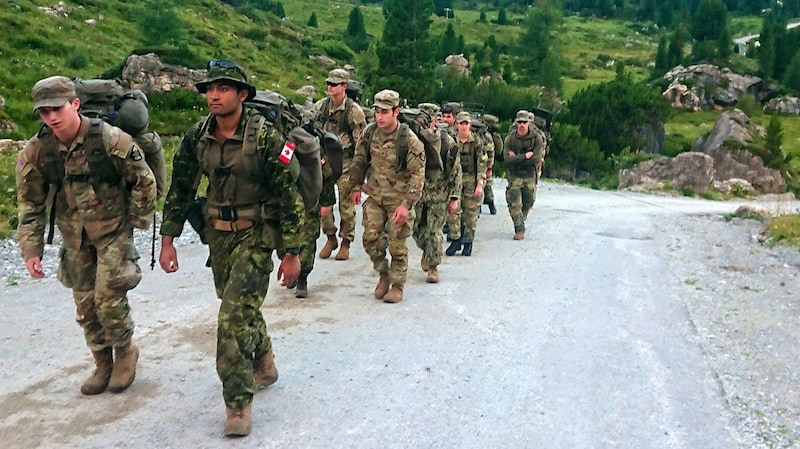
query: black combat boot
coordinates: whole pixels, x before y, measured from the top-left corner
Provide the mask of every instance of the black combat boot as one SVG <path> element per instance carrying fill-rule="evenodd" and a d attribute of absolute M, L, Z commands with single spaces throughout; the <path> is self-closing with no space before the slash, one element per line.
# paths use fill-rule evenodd
<path fill-rule="evenodd" d="M 302 270 L 296 282 L 296 286 L 295 295 L 296 298 L 305 298 L 309 295 L 308 288 L 308 281 L 307 283 L 309 273 Z"/>
<path fill-rule="evenodd" d="M 462 256 L 471 256 L 473 247 L 473 243 L 471 242 L 467 242 L 469 243 L 464 243 L 463 246 Z"/>
<path fill-rule="evenodd" d="M 452 240 L 445 252 L 447 256 L 453 256 L 457 253 L 456 252 L 462 249 L 463 237 L 455 240 Z"/>
<path fill-rule="evenodd" d="M 495 207 L 494 201 L 490 201 L 488 204 L 490 212 L 491 215 L 495 215 L 497 212 L 496 205 Z"/>

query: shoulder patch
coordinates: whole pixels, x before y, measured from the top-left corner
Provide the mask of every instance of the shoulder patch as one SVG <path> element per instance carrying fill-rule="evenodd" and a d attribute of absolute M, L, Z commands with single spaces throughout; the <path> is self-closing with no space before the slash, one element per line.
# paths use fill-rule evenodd
<path fill-rule="evenodd" d="M 279 156 L 279 160 L 285 164 L 289 164 L 293 157 L 295 150 L 295 145 L 288 141 L 285 141 L 283 147 Z"/>
<path fill-rule="evenodd" d="M 134 147 L 133 140 L 129 135 L 118 128 L 109 126 L 104 131 L 104 141 L 107 137 L 107 146 L 108 153 L 121 159 L 127 159 Z M 109 135 L 106 137 L 106 130 L 108 130 Z"/>

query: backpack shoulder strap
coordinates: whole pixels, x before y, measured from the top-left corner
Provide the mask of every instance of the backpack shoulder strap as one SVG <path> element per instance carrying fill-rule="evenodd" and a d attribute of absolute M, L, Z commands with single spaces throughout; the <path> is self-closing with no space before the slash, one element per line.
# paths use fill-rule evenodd
<path fill-rule="evenodd" d="M 117 167 L 113 164 L 103 141 L 103 127 L 105 123 L 101 118 L 91 118 L 89 127 L 84 144 L 86 149 L 87 160 L 93 184 L 116 184 L 122 181 L 122 175 Z"/>
<path fill-rule="evenodd" d="M 200 138 L 208 129 L 213 118 L 213 115 L 209 113 L 203 121 L 198 127 L 196 132 L 193 137 L 194 140 L 193 145 L 198 162 L 198 166 L 193 185 L 193 189 L 195 192 L 199 188 L 202 178 L 203 173 L 202 170 L 202 160 L 207 144 L 200 139 Z"/>
<path fill-rule="evenodd" d="M 409 143 L 409 137 L 410 127 L 404 123 L 400 123 L 400 129 L 396 144 L 396 171 L 398 173 L 406 168 Z"/>

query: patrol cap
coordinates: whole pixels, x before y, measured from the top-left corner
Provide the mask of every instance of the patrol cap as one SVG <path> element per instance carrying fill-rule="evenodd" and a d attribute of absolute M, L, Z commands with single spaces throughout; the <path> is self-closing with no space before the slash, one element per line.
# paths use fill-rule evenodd
<path fill-rule="evenodd" d="M 489 114 L 484 114 L 483 116 L 483 120 L 487 125 L 492 126 L 496 126 L 499 122 L 499 118 L 493 115 Z"/>
<path fill-rule="evenodd" d="M 347 70 L 343 69 L 333 69 L 328 73 L 328 77 L 326 78 L 326 82 L 329 83 L 340 84 L 347 83 L 350 79 L 350 74 Z"/>
<path fill-rule="evenodd" d="M 440 107 L 433 103 L 429 103 L 425 102 L 423 103 L 419 103 L 418 106 L 419 109 L 426 112 L 427 113 L 432 117 L 434 117 L 438 115 L 440 111 Z"/>
<path fill-rule="evenodd" d="M 374 99 L 374 106 L 378 108 L 385 109 L 392 109 L 399 106 L 399 93 L 395 91 L 386 89 L 382 90 L 375 94 Z"/>
<path fill-rule="evenodd" d="M 246 74 L 242 68 L 232 61 L 228 60 L 221 60 L 213 59 L 208 62 L 206 77 L 195 85 L 198 92 L 205 94 L 210 83 L 222 80 L 228 80 L 234 82 L 241 88 L 245 88 L 248 92 L 247 100 L 254 98 L 256 94 L 256 88 L 248 83 Z"/>
<path fill-rule="evenodd" d="M 461 111 L 461 104 L 458 102 L 447 102 L 442 108 L 442 113 L 450 113 L 455 115 L 456 114 Z"/>
<path fill-rule="evenodd" d="M 62 76 L 53 76 L 37 81 L 32 90 L 32 96 L 34 103 L 34 112 L 43 107 L 60 107 L 77 97 L 74 84 L 69 78 Z"/>
<path fill-rule="evenodd" d="M 526 110 L 520 110 L 516 115 L 516 117 L 515 122 L 519 123 L 522 122 L 526 122 L 530 121 L 530 113 Z"/>
<path fill-rule="evenodd" d="M 465 111 L 462 111 L 457 114 L 455 118 L 455 122 L 458 123 L 467 122 L 471 123 L 472 119 L 470 113 Z"/>

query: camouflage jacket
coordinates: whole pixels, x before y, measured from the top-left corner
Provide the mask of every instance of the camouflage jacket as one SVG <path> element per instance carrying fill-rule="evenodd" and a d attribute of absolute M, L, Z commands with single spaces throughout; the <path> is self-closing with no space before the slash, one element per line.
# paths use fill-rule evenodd
<path fill-rule="evenodd" d="M 146 229 L 155 210 L 156 196 L 156 184 L 155 177 L 145 161 L 143 152 L 125 132 L 104 122 L 100 124 L 101 139 L 111 173 L 96 173 L 91 171 L 87 155 L 92 149 L 87 147 L 90 119 L 82 116 L 77 139 L 68 147 L 58 141 L 46 126 L 17 154 L 16 179 L 19 224 L 17 235 L 22 255 L 25 260 L 43 255 L 47 199 L 54 193 L 53 203 L 56 213 L 56 221 L 65 247 L 77 249 L 81 246 L 83 230 L 93 245 L 102 246 L 114 239 L 125 224 Z M 54 173 L 55 179 L 47 179 L 48 166 L 58 168 Z M 111 184 L 101 178 L 118 180 Z"/>
<path fill-rule="evenodd" d="M 476 182 L 485 180 L 488 160 L 486 147 L 482 139 L 478 138 L 474 133 L 470 132 L 470 134 L 466 141 L 462 142 L 457 136 L 455 140 L 459 148 L 462 173 L 462 178 L 473 178 Z"/>
<path fill-rule="evenodd" d="M 449 199 L 459 199 L 462 188 L 462 182 L 460 152 L 453 138 L 444 130 L 437 130 L 441 137 L 441 155 L 444 167 L 443 171 L 426 171 L 425 181 L 422 198 L 426 201 L 439 201 L 443 202 Z"/>
<path fill-rule="evenodd" d="M 315 121 L 322 125 L 323 129 L 338 135 L 345 150 L 353 148 L 358 138 L 366 125 L 365 115 L 360 106 L 351 99 L 347 98 L 336 108 L 331 108 L 332 102 L 331 97 L 327 97 L 314 104 L 311 111 L 315 113 Z"/>
<path fill-rule="evenodd" d="M 370 175 L 365 191 L 374 200 L 380 204 L 389 205 L 402 205 L 411 210 L 421 198 L 425 177 L 425 152 L 423 144 L 415 134 L 409 131 L 407 137 L 408 147 L 405 168 L 398 173 L 397 168 L 397 152 L 396 145 L 400 132 L 401 126 L 397 127 L 391 134 L 387 134 L 375 125 L 370 125 L 377 127 L 372 134 L 370 149 L 366 147 L 365 139 L 359 138 L 350 169 L 348 192 L 359 191 L 364 181 L 366 170 L 370 168 Z"/>
<path fill-rule="evenodd" d="M 273 242 L 285 248 L 301 247 L 304 242 L 300 231 L 304 222 L 305 207 L 297 183 L 299 168 L 296 158 L 292 158 L 288 164 L 279 159 L 286 140 L 280 133 L 270 126 L 266 125 L 261 128 L 255 155 L 233 157 L 237 164 L 224 167 L 232 173 L 233 193 L 232 208 L 252 206 L 235 203 L 236 195 L 252 196 L 253 192 L 237 192 L 245 185 L 258 184 L 259 196 L 256 205 L 260 211 L 260 219 L 275 223 L 281 234 L 281 242 Z M 225 183 L 215 183 L 213 174 L 220 166 L 221 162 L 207 160 L 196 152 L 202 138 L 210 145 L 222 145 L 225 154 L 241 153 L 244 131 L 252 113 L 251 109 L 245 108 L 236 133 L 222 142 L 217 142 L 214 135 L 216 123 L 213 118 L 208 121 L 208 126 L 203 126 L 207 119 L 199 122 L 186 132 L 177 149 L 173 159 L 172 181 L 165 200 L 164 215 L 160 230 L 162 236 L 180 236 L 187 217 L 187 212 L 196 195 L 198 172 L 210 180 L 207 195 L 210 203 L 229 198 L 217 187 Z M 236 180 L 237 176 L 242 178 L 242 183 Z"/>
<path fill-rule="evenodd" d="M 509 175 L 514 176 L 535 176 L 535 166 L 537 162 L 543 161 L 545 154 L 545 143 L 540 133 L 531 125 L 528 132 L 525 136 L 520 136 L 514 131 L 510 132 L 504 142 L 504 150 L 505 162 Z M 525 153 L 533 151 L 533 156 L 529 159 L 526 158 Z"/>

